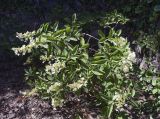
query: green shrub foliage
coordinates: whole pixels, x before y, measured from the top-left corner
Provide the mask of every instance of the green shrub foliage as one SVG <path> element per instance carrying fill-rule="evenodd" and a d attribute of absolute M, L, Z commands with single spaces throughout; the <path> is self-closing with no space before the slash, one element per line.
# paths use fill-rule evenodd
<path fill-rule="evenodd" d="M 129 79 L 132 72 L 133 68 L 132 66 L 135 60 L 135 53 L 131 51 L 128 44 L 126 39 L 121 36 L 121 31 L 119 30 L 115 31 L 112 27 L 107 37 L 103 32 L 99 30 L 99 38 L 92 37 L 92 39 L 86 39 L 84 36 L 87 34 L 81 32 L 81 27 L 76 26 L 76 15 L 73 15 L 72 22 L 70 25 L 66 25 L 63 27 L 59 27 L 57 22 L 53 25 L 47 24 L 42 25 L 38 30 L 30 32 L 23 33 L 17 33 L 17 37 L 26 44 L 17 48 L 13 48 L 15 54 L 20 55 L 26 55 L 27 53 L 28 58 L 29 68 L 26 72 L 26 79 L 29 80 L 39 94 L 41 94 L 44 98 L 48 98 L 52 100 L 52 105 L 56 107 L 58 106 L 62 106 L 66 98 L 66 95 L 72 92 L 78 96 L 84 92 L 89 94 L 95 97 L 96 105 L 100 105 L 103 114 L 110 117 L 113 110 L 121 108 L 125 104 L 125 100 L 134 95 L 134 91 L 132 87 L 132 81 Z M 90 55 L 89 50 L 95 50 L 90 47 L 89 40 L 96 40 L 98 49 L 93 55 Z"/>

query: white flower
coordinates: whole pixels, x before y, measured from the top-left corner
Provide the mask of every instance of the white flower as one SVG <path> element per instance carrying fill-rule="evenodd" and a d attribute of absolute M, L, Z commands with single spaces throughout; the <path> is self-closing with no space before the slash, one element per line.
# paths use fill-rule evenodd
<path fill-rule="evenodd" d="M 76 91 L 82 87 L 82 86 L 86 86 L 87 84 L 87 80 L 84 80 L 86 79 L 82 77 L 82 79 L 81 77 L 79 81 L 78 79 L 78 81 L 68 85 L 68 87 L 74 91 Z"/>
<path fill-rule="evenodd" d="M 129 61 L 133 62 L 137 61 L 135 59 L 136 56 L 134 52 L 130 52 L 127 58 Z"/>
<path fill-rule="evenodd" d="M 117 109 L 121 108 L 125 103 L 125 100 L 126 94 L 124 93 L 125 94 L 121 93 L 115 92 L 115 94 L 112 99 L 115 103 Z"/>
<path fill-rule="evenodd" d="M 43 63 L 47 61 L 50 61 L 53 57 L 53 55 L 46 56 L 48 55 L 46 53 L 45 55 L 41 55 L 40 58 L 40 59 L 42 62 Z"/>
<path fill-rule="evenodd" d="M 28 45 L 22 45 L 21 47 L 17 48 L 12 48 L 12 49 L 15 53 L 17 55 L 21 55 L 19 54 L 25 55 L 26 53 L 30 53 L 32 51 L 33 47 L 37 46 L 36 45 L 33 39 L 32 39 Z"/>
<path fill-rule="evenodd" d="M 122 37 L 120 37 L 121 40 L 125 42 L 126 42 L 126 39 Z"/>
<path fill-rule="evenodd" d="M 129 67 L 126 65 L 124 65 L 123 68 L 124 73 L 128 73 L 129 71 Z"/>
<path fill-rule="evenodd" d="M 112 100 L 119 101 L 117 100 L 121 100 L 121 95 L 120 94 L 116 92 L 115 95 L 114 95 Z"/>
<path fill-rule="evenodd" d="M 60 72 L 64 67 L 65 69 L 65 63 L 63 62 L 58 61 L 53 64 L 51 64 L 47 65 L 45 71 L 52 74 L 56 74 Z"/>
<path fill-rule="evenodd" d="M 17 56 L 21 55 L 19 53 L 19 52 L 18 48 L 12 48 L 12 49 Z"/>
<path fill-rule="evenodd" d="M 16 36 L 16 37 L 23 41 L 25 41 L 25 42 L 33 38 L 33 36 L 37 33 L 34 31 L 30 32 L 28 31 L 25 33 L 18 33 L 17 31 Z"/>
<path fill-rule="evenodd" d="M 52 103 L 51 101 L 52 105 L 52 106 L 57 107 L 58 106 L 62 106 L 62 105 L 64 101 L 63 99 L 59 98 L 52 98 Z"/>
<path fill-rule="evenodd" d="M 55 70 L 53 66 L 54 65 L 47 65 L 45 69 L 46 72 L 48 73 L 55 74 Z"/>
<path fill-rule="evenodd" d="M 118 45 L 121 47 L 125 46 L 127 44 L 127 40 L 125 38 L 121 37 L 120 38 L 118 41 Z"/>
<path fill-rule="evenodd" d="M 49 93 L 52 91 L 56 91 L 60 90 L 61 84 L 62 83 L 56 82 L 52 85 L 51 85 L 47 91 Z"/>
<path fill-rule="evenodd" d="M 22 33 L 18 33 L 17 31 L 16 36 L 16 37 L 20 39 L 23 38 L 23 34 Z"/>

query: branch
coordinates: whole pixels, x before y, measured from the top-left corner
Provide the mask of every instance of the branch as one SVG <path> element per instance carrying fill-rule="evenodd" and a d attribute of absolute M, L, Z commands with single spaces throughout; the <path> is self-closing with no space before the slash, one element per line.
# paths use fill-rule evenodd
<path fill-rule="evenodd" d="M 99 41 L 99 39 L 91 35 L 86 33 L 82 33 L 82 34 L 90 37 L 98 41 Z"/>

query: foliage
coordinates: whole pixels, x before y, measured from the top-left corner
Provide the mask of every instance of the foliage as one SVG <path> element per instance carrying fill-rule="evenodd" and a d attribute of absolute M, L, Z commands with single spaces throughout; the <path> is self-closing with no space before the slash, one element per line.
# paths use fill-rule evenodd
<path fill-rule="evenodd" d="M 155 32 L 155 34 L 149 34 L 142 32 L 141 32 L 138 39 L 137 44 L 141 45 L 140 46 L 144 48 L 144 47 L 151 50 L 152 52 L 157 53 L 160 48 L 160 42 L 159 37 L 160 39 L 160 34 Z"/>
<path fill-rule="evenodd" d="M 159 62 L 159 56 L 157 55 L 156 57 L 152 58 L 147 58 L 145 57 L 140 65 L 139 70 L 138 68 L 137 72 L 134 72 L 136 76 L 137 74 L 138 80 L 135 80 L 134 85 L 135 92 L 135 96 L 129 100 L 128 99 L 127 104 L 131 106 L 130 108 L 132 108 L 131 111 L 131 112 L 135 113 L 137 118 L 142 116 L 146 118 L 150 117 L 151 118 L 157 118 L 158 113 L 159 115 L 160 107 L 159 109 L 160 103 L 160 96 L 159 98 L 160 88 L 159 82 L 160 80 L 160 74 L 159 72 L 160 66 L 158 62 Z"/>
<path fill-rule="evenodd" d="M 95 106 L 98 106 L 103 114 L 113 118 L 140 118 L 158 118 L 159 110 L 160 91 L 159 87 L 159 59 L 156 55 L 159 50 L 159 12 L 159 1 L 153 0 L 127 0 L 129 1 L 124 0 L 118 1 L 110 0 L 104 3 L 104 0 L 94 1 L 96 0 L 88 1 L 84 0 L 76 1 L 65 1 L 61 0 L 60 3 L 62 5 L 53 10 L 52 14 L 69 24 L 63 27 L 63 23 L 58 26 L 58 23 L 53 24 L 44 24 L 37 30 L 32 32 L 20 33 L 17 34 L 18 38 L 25 44 L 18 48 L 14 48 L 15 53 L 18 55 L 28 55 L 27 63 L 29 64 L 29 68 L 26 72 L 26 78 L 31 84 L 43 97 L 52 99 L 52 104 L 55 106 L 61 106 L 64 104 L 68 94 L 74 92 L 77 96 L 86 93 L 97 98 L 91 103 Z M 120 24 L 127 24 L 123 30 L 123 36 L 126 32 L 129 41 L 133 39 L 135 44 L 133 45 L 139 45 L 141 50 L 140 54 L 143 59 L 135 59 L 140 61 L 140 66 L 131 64 L 133 59 L 129 62 L 129 57 L 135 54 L 131 52 L 126 39 L 120 36 L 121 32 L 120 30 L 114 30 L 112 27 L 118 26 Z M 92 23 L 90 29 L 93 30 L 94 25 L 97 24 L 101 27 L 96 27 L 99 31 L 98 36 L 93 36 L 84 32 L 84 27 L 88 27 L 88 23 Z M 78 21 L 68 19 L 69 15 L 76 11 L 81 11 L 78 15 Z M 31 6 L 31 11 L 35 11 L 37 13 L 42 13 L 39 4 Z M 91 45 L 96 45 L 97 49 L 92 48 Z M 110 32 L 105 32 L 108 27 Z M 90 54 L 90 51 L 94 51 L 94 54 Z M 134 30 L 129 32 L 128 28 Z M 0 22 L 3 24 L 6 20 L 4 18 L 4 22 Z M 128 20 L 126 17 L 130 19 L 128 24 Z M 82 7 L 78 7 L 79 4 Z M 29 7 L 24 9 L 30 9 Z M 119 14 L 120 11 L 123 14 Z M 19 3 L 14 2 L 18 5 Z M 22 4 L 22 9 L 24 8 Z"/>
<path fill-rule="evenodd" d="M 143 1 L 139 1 L 139 3 L 134 1 L 130 1 L 126 6 L 127 7 L 122 8 L 123 13 L 125 13 L 131 20 L 132 18 L 132 24 L 135 26 L 134 33 L 131 35 L 137 40 L 133 40 L 137 42 L 136 44 L 140 45 L 142 48 L 146 49 L 146 48 L 150 50 L 155 53 L 157 53 L 159 49 L 159 21 L 159 15 L 160 15 L 158 11 L 159 1 L 155 0 L 145 0 Z"/>
<path fill-rule="evenodd" d="M 98 49 L 91 57 L 88 50 L 95 50 L 90 48 L 89 39 L 84 39 L 85 34 L 81 32 L 81 28 L 76 25 L 76 15 L 73 15 L 72 21 L 71 25 L 65 25 L 65 27 L 61 28 L 58 27 L 58 23 L 56 23 L 52 26 L 53 25 L 46 24 L 42 25 L 37 31 L 23 33 L 18 33 L 16 36 L 27 44 L 21 47 L 17 48 L 13 48 L 14 52 L 18 55 L 24 55 L 28 54 L 31 63 L 29 67 L 31 67 L 26 72 L 26 79 L 31 81 L 31 83 L 35 88 L 44 98 L 48 98 L 52 99 L 52 105 L 56 107 L 57 106 L 61 106 L 66 98 L 67 94 L 74 92 L 77 96 L 84 92 L 96 97 L 96 103 L 92 103 L 100 106 L 103 114 L 109 117 L 111 116 L 113 110 L 118 109 L 124 105 L 127 98 L 134 95 L 132 89 L 132 81 L 128 79 L 132 70 L 132 64 L 135 60 L 135 54 L 130 49 L 126 39 L 120 36 L 121 32 L 120 30 L 116 31 L 111 27 L 108 37 L 101 31 L 99 31 L 99 39 L 95 38 L 90 40 L 98 40 Z M 39 65 L 34 63 L 35 58 Z"/>

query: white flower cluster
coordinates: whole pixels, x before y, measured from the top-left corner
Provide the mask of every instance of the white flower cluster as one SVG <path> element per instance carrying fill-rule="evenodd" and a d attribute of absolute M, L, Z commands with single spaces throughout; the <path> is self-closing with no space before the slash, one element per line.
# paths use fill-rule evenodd
<path fill-rule="evenodd" d="M 51 74 L 49 73 L 53 74 L 56 74 L 60 72 L 64 67 L 65 69 L 65 62 L 62 62 L 58 61 L 53 64 L 51 64 L 47 65 L 45 69 L 46 73 Z"/>
<path fill-rule="evenodd" d="M 22 45 L 22 47 L 16 48 L 12 48 L 12 49 L 15 53 L 15 54 L 19 56 L 20 54 L 25 55 L 26 53 L 30 53 L 32 50 L 32 48 L 36 46 L 36 44 L 34 40 L 32 39 L 31 39 L 29 44 L 27 45 Z"/>
<path fill-rule="evenodd" d="M 63 99 L 56 97 L 58 98 L 52 98 L 52 103 L 51 101 L 52 106 L 57 107 L 58 106 L 62 106 L 62 105 L 64 101 Z"/>
<path fill-rule="evenodd" d="M 20 40 L 27 41 L 31 39 L 29 38 L 31 38 L 37 33 L 35 31 L 29 32 L 28 31 L 24 33 L 18 33 L 17 31 L 16 36 L 16 37 L 20 39 Z"/>
<path fill-rule="evenodd" d="M 29 44 L 25 45 L 20 46 L 22 47 L 16 48 L 12 48 L 12 49 L 15 53 L 17 55 L 21 55 L 19 54 L 25 55 L 26 53 L 30 53 L 33 47 L 36 47 L 36 41 L 38 41 L 38 38 L 35 39 L 33 38 L 35 34 L 36 36 L 36 31 L 28 32 L 28 31 L 25 33 L 16 33 L 16 37 L 23 41 L 23 42 L 27 42 L 28 43 L 29 41 Z"/>
<path fill-rule="evenodd" d="M 120 37 L 120 39 L 118 43 L 118 45 L 122 47 L 126 45 L 127 43 L 127 39 L 126 39 L 122 37 Z"/>
<path fill-rule="evenodd" d="M 133 64 L 136 60 L 135 57 L 135 53 L 130 51 L 128 52 L 128 56 L 123 58 L 121 63 L 122 69 L 124 72 L 124 73 L 128 73 L 130 68 L 131 70 L 132 68 L 132 62 Z"/>
<path fill-rule="evenodd" d="M 112 100 L 117 101 L 121 99 L 121 95 L 119 93 L 115 92 L 115 95 L 114 95 Z"/>
<path fill-rule="evenodd" d="M 47 61 L 51 61 L 53 59 L 53 55 L 48 55 L 50 56 L 45 55 L 41 55 L 40 58 L 40 59 L 42 62 L 43 63 Z"/>
<path fill-rule="evenodd" d="M 82 86 L 86 86 L 87 84 L 87 80 L 84 80 L 86 79 L 82 77 L 82 79 L 81 77 L 79 81 L 78 79 L 78 81 L 68 85 L 68 87 L 74 91 L 76 91 L 82 87 Z"/>
<path fill-rule="evenodd" d="M 125 94 L 127 93 L 121 93 L 123 94 L 116 92 L 115 93 L 115 94 L 112 99 L 115 103 L 117 108 L 121 108 L 125 103 L 125 99 L 127 95 Z"/>
<path fill-rule="evenodd" d="M 60 90 L 62 84 L 60 82 L 56 82 L 48 88 L 47 93 L 59 91 L 57 90 Z"/>
<path fill-rule="evenodd" d="M 128 55 L 127 60 L 132 61 L 130 62 L 135 62 L 136 61 L 135 58 L 136 57 L 135 52 L 131 52 L 131 50 Z"/>
<path fill-rule="evenodd" d="M 124 37 L 121 37 L 117 38 L 112 39 L 112 41 L 111 41 L 115 46 L 124 47 L 126 44 L 127 46 L 127 39 L 123 38 Z"/>

